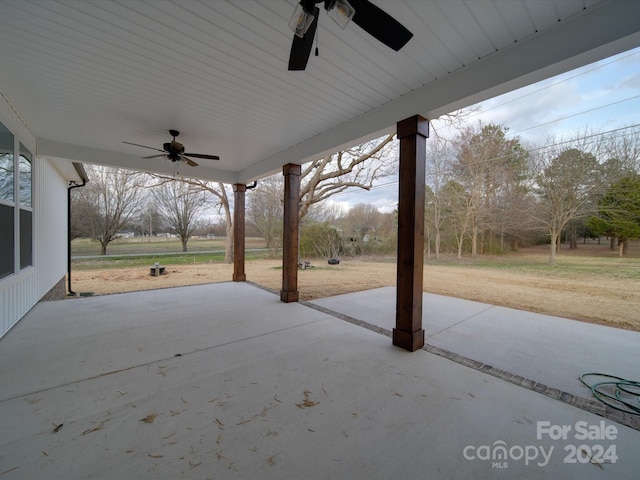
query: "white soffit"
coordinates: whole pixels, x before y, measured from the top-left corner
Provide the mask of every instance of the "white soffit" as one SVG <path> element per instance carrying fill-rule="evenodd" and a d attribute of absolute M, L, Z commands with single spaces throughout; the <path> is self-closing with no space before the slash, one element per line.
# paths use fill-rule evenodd
<path fill-rule="evenodd" d="M 394 129 L 397 121 L 418 113 L 430 118 L 640 45 L 640 2 L 575 0 L 378 0 L 373 2 L 414 32 L 414 36 L 400 52 L 390 50 L 352 23 L 343 31 L 321 10 L 318 31 L 319 57 L 312 55 L 305 72 L 287 72 L 287 63 L 293 35 L 287 25 L 295 4 L 294 0 L 180 1 L 154 0 L 102 1 L 4 0 L 0 2 L 0 87 L 37 136 L 39 155 L 168 173 L 175 167 L 162 159 L 142 160 L 153 151 L 121 143 L 126 141 L 158 148 L 171 139 L 167 130 L 178 129 L 187 151 L 221 156 L 221 161 L 198 160 L 199 168 L 181 166 L 182 174 L 231 183 L 249 181 L 279 170 L 285 163 L 300 163 Z"/>

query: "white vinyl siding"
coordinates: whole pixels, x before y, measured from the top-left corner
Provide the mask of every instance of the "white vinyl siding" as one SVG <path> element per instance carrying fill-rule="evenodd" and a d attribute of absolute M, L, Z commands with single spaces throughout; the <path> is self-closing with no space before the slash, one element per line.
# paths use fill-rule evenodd
<path fill-rule="evenodd" d="M 24 158 L 14 160 L 12 172 L 4 173 L 12 176 L 13 189 L 6 195 L 12 197 L 3 199 L 1 205 L 12 212 L 12 250 L 7 256 L 11 265 L 8 272 L 0 278 L 0 337 L 7 333 L 49 290 L 65 277 L 66 271 L 67 241 L 67 181 L 47 159 L 36 156 L 36 138 L 17 112 L 4 96 L 0 96 L 0 120 L 13 144 L 13 151 L 22 153 Z M 19 167 L 22 162 L 22 173 Z"/>

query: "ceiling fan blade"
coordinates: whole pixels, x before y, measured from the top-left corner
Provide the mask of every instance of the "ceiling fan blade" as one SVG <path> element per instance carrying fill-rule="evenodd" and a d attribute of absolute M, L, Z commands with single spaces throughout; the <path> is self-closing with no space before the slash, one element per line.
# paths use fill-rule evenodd
<path fill-rule="evenodd" d="M 161 155 L 156 155 L 141 157 L 144 159 L 151 159 L 155 158 L 166 157 L 166 154 L 159 154 Z"/>
<path fill-rule="evenodd" d="M 122 143 L 136 146 L 149 149 L 155 150 L 157 151 L 164 152 L 164 150 L 161 150 L 156 148 L 138 144 L 130 142 L 123 141 Z"/>
<path fill-rule="evenodd" d="M 182 156 L 182 160 L 190 166 L 194 167 L 200 165 L 191 159 L 183 155 Z"/>
<path fill-rule="evenodd" d="M 191 157 L 206 159 L 215 160 L 220 160 L 219 156 L 213 155 L 202 154 L 192 153 L 185 153 L 182 155 L 187 155 Z"/>
<path fill-rule="evenodd" d="M 412 38 L 413 34 L 390 15 L 378 7 L 367 0 L 349 0 L 349 2 L 355 10 L 355 14 L 351 20 L 368 33 L 378 40 L 394 50 L 398 51 Z"/>
<path fill-rule="evenodd" d="M 289 71 L 301 71 L 305 70 L 312 48 L 316 30 L 317 29 L 319 13 L 320 11 L 318 7 L 315 7 L 313 12 L 314 18 L 303 38 L 294 35 L 290 53 L 288 68 Z"/>

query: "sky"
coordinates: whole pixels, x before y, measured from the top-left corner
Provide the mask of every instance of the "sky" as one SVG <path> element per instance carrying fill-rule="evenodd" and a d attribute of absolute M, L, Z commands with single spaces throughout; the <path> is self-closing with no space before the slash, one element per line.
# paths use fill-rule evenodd
<path fill-rule="evenodd" d="M 480 121 L 484 124 L 492 123 L 508 127 L 508 137 L 518 136 L 524 144 L 540 145 L 550 138 L 562 138 L 585 130 L 600 131 L 604 132 L 627 126 L 640 124 L 640 47 L 609 58 L 488 100 L 477 105 L 479 111 L 471 115 L 467 121 L 474 123 Z M 396 208 L 398 188 L 397 177 L 388 177 L 380 180 L 371 191 L 353 190 L 334 196 L 331 201 L 344 211 L 358 202 L 371 204 L 383 212 L 391 212 Z M 436 121 L 431 123 L 445 139 L 455 137 L 455 132 L 447 129 Z"/>

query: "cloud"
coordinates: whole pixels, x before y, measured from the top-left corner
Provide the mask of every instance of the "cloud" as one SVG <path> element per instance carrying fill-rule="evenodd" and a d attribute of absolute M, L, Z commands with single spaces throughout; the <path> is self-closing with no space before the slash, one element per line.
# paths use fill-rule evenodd
<path fill-rule="evenodd" d="M 615 89 L 620 90 L 624 90 L 628 89 L 634 91 L 640 91 L 640 72 L 635 72 L 624 77 L 616 84 Z"/>

